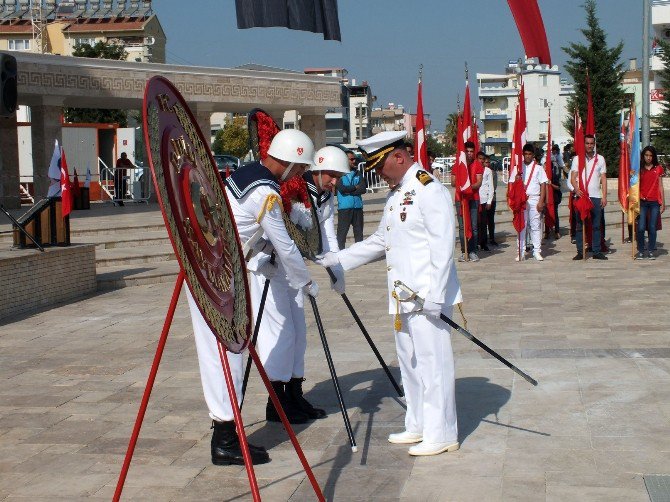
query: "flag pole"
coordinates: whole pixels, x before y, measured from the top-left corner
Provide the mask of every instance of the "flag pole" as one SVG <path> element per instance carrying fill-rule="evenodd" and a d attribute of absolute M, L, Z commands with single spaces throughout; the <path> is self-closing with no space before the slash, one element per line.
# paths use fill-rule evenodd
<path fill-rule="evenodd" d="M 463 232 L 465 243 L 464 242 L 465 256 L 465 261 L 468 262 L 470 261 L 468 248 L 469 240 L 467 237 L 464 227 Z M 467 201 L 462 198 L 461 199 L 461 207 L 463 215 L 463 221 L 465 224 L 465 212 L 467 209 L 468 215 L 470 219 L 469 202 L 466 204 Z M 466 87 L 469 85 L 468 66 L 466 60 L 464 63 Z M 470 176 L 469 166 L 466 165 L 466 168 L 468 179 Z M 472 221 L 470 221 L 470 226 L 472 230 Z M 466 155 L 466 163 L 467 161 L 467 153 Z M 465 106 L 464 108 L 464 115 L 465 113 Z"/>
<path fill-rule="evenodd" d="M 631 256 L 633 260 L 635 257 L 635 247 L 637 239 L 636 218 L 634 214 L 633 215 L 633 233 L 631 237 Z"/>

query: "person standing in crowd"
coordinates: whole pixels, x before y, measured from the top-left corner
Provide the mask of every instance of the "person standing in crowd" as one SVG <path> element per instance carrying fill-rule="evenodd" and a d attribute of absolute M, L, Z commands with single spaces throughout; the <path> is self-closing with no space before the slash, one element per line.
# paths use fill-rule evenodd
<path fill-rule="evenodd" d="M 545 171 L 542 167 L 535 159 L 535 149 L 532 144 L 528 143 L 523 146 L 523 163 L 521 171 L 517 173 L 517 177 L 521 175 L 527 197 L 526 207 L 524 215 L 524 221 L 525 225 L 520 234 L 517 244 L 521 248 L 515 257 L 516 261 L 525 260 L 525 238 L 528 227 L 530 229 L 531 240 L 533 245 L 533 256 L 538 261 L 543 261 L 544 259 L 541 254 L 541 240 L 542 236 L 541 225 L 541 215 L 545 207 L 546 195 L 546 189 L 548 181 Z M 510 179 L 508 183 L 513 183 L 515 179 Z"/>
<path fill-rule="evenodd" d="M 479 244 L 481 249 L 488 252 L 490 250 L 487 244 L 487 225 L 493 202 L 495 195 L 493 180 L 493 174 L 490 165 L 490 160 L 489 156 L 484 154 L 482 158 L 483 162 L 484 170 L 482 178 L 482 183 L 479 189 L 480 208 L 479 215 L 478 224 Z"/>
<path fill-rule="evenodd" d="M 586 189 L 585 194 L 580 188 L 579 177 L 579 159 L 576 155 L 573 159 L 571 169 L 571 183 L 574 189 L 575 197 L 590 197 L 593 206 L 591 210 L 592 241 L 593 259 L 602 260 L 608 260 L 607 256 L 601 252 L 601 219 L 603 211 L 607 204 L 606 162 L 602 155 L 595 153 L 596 141 L 593 135 L 585 135 L 586 166 L 583 170 L 583 185 Z M 577 253 L 572 260 L 579 260 L 586 259 L 583 255 L 583 240 L 585 231 L 583 223 L 578 214 L 575 214 L 576 224 L 576 237 Z"/>
<path fill-rule="evenodd" d="M 349 173 L 341 177 L 337 182 L 338 215 L 337 238 L 339 249 L 345 249 L 346 239 L 350 226 L 353 227 L 354 241 L 359 243 L 363 238 L 363 228 L 364 224 L 363 203 L 362 195 L 366 193 L 367 187 L 367 183 L 363 174 L 359 172 L 357 168 L 356 157 L 353 151 L 349 150 L 346 153 L 350 170 Z"/>
<path fill-rule="evenodd" d="M 468 254 L 469 260 L 475 262 L 480 260 L 476 252 L 478 241 L 478 225 L 479 197 L 478 190 L 482 183 L 483 173 L 484 169 L 482 164 L 475 159 L 475 146 L 473 142 L 467 141 L 464 146 L 465 148 L 467 168 L 469 174 L 472 192 L 472 198 L 468 199 L 468 207 L 472 231 L 472 237 L 466 242 L 463 223 L 462 206 L 459 193 L 456 194 L 456 205 L 459 228 L 459 238 L 461 245 L 461 255 L 459 262 L 466 262 L 466 253 Z M 455 173 L 452 168 L 451 181 L 452 188 L 457 185 Z"/>
<path fill-rule="evenodd" d="M 656 242 L 658 219 L 665 209 L 663 181 L 664 169 L 659 165 L 657 153 L 654 147 L 648 146 L 641 151 L 639 194 L 640 192 L 640 211 L 637 232 L 637 246 L 638 252 L 635 258 L 640 259 L 647 258 L 651 260 L 656 259 Z M 645 230 L 648 234 L 647 253 L 645 257 Z"/>
<path fill-rule="evenodd" d="M 120 158 L 117 159 L 114 174 L 114 185 L 115 189 L 114 196 L 114 205 L 124 206 L 123 198 L 125 198 L 127 191 L 127 169 L 133 169 L 136 167 L 127 156 L 127 152 L 122 152 Z"/>
<path fill-rule="evenodd" d="M 403 132 L 382 132 L 358 143 L 366 156 L 366 170 L 373 169 L 393 187 L 388 193 L 381 221 L 376 232 L 365 240 L 337 253 L 328 253 L 316 262 L 327 267 L 341 265 L 346 271 L 385 257 L 387 265 L 389 314 L 396 314 L 394 333 L 406 403 L 404 431 L 390 434 L 387 441 L 394 444 L 414 444 L 407 452 L 413 456 L 435 455 L 459 449 L 455 394 L 454 362 L 449 326 L 440 319 L 440 314 L 451 315 L 454 306 L 463 300 L 453 257 L 453 247 L 455 234 L 453 205 L 449 191 L 409 156 L 402 143 Z M 397 279 L 421 295 L 424 304 L 414 300 L 401 301 L 393 284 Z"/>
<path fill-rule="evenodd" d="M 555 223 L 553 231 L 555 240 L 560 238 L 560 229 L 558 208 L 562 199 L 561 180 L 564 168 L 564 164 L 563 159 L 560 153 L 560 147 L 554 143 L 551 150 L 551 172 L 552 176 L 550 182 L 550 186 L 546 189 L 553 190 L 553 199 L 555 219 Z M 549 237 L 551 229 L 545 227 L 545 238 Z"/>

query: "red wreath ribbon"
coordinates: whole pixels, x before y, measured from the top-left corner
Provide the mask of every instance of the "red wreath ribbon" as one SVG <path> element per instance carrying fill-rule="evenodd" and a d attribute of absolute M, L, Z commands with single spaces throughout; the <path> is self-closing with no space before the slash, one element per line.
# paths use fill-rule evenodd
<path fill-rule="evenodd" d="M 311 206 L 306 184 L 305 180 L 300 177 L 294 177 L 280 184 L 280 193 L 282 200 L 284 210 L 287 215 L 290 215 L 293 202 L 299 202 L 304 204 L 306 208 L 310 208 Z"/>
<path fill-rule="evenodd" d="M 257 129 L 259 148 L 259 154 L 261 159 L 264 160 L 267 158 L 269 148 L 273 138 L 280 130 L 273 118 L 264 112 L 260 110 L 256 112 L 255 117 L 257 125 Z"/>

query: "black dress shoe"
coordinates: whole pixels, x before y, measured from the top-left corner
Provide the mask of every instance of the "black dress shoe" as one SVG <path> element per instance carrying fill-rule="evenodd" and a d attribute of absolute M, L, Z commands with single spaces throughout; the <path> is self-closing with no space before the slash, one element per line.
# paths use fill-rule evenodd
<path fill-rule="evenodd" d="M 583 260 L 583 254 L 581 253 L 577 253 L 573 258 L 573 260 Z"/>
<path fill-rule="evenodd" d="M 600 252 L 593 254 L 592 258 L 598 260 L 608 260 L 608 257 L 604 254 Z"/>
<path fill-rule="evenodd" d="M 280 381 L 272 381 L 271 383 L 279 400 L 281 406 L 290 424 L 305 424 L 309 422 L 310 418 L 290 397 L 286 389 L 287 384 Z M 281 422 L 281 418 L 269 396 L 266 408 L 266 420 L 270 422 Z"/>
<path fill-rule="evenodd" d="M 244 465 L 244 459 L 242 450 L 236 430 L 234 421 L 227 421 L 221 422 L 213 421 L 212 425 L 213 431 L 211 443 L 211 451 L 212 463 L 215 465 Z M 270 457 L 263 447 L 255 446 L 248 443 L 252 464 L 256 465 L 266 463 L 270 461 Z"/>
<path fill-rule="evenodd" d="M 490 251 L 489 247 L 485 245 L 486 246 L 481 246 L 481 250 L 488 252 Z"/>
<path fill-rule="evenodd" d="M 299 378 L 293 377 L 286 386 L 286 392 L 289 399 L 304 413 L 311 419 L 321 419 L 327 416 L 325 410 L 315 407 L 304 398 L 302 387 L 303 378 Z"/>

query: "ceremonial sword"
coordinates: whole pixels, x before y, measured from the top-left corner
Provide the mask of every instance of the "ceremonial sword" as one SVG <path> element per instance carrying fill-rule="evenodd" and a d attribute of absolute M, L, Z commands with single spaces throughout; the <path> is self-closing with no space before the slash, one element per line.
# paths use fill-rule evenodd
<path fill-rule="evenodd" d="M 478 339 L 464 328 L 445 315 L 441 313 L 439 318 L 481 348 L 494 357 L 534 386 L 537 386 L 538 382 L 534 379 L 501 356 Z M 394 288 L 399 288 L 411 296 L 400 301 L 404 302 L 409 301 L 413 301 L 421 307 L 425 304 L 423 299 L 417 295 L 419 294 L 410 288 L 400 280 L 394 281 Z"/>
<path fill-rule="evenodd" d="M 341 296 L 368 343 L 394 388 L 400 397 L 404 397 L 404 393 L 393 376 L 384 360 L 363 324 L 361 320 L 347 296 L 346 293 L 342 293 Z M 329 267 L 325 268 L 333 284 L 337 282 L 337 278 Z"/>

